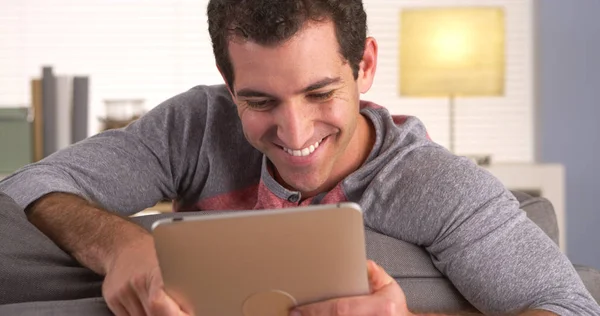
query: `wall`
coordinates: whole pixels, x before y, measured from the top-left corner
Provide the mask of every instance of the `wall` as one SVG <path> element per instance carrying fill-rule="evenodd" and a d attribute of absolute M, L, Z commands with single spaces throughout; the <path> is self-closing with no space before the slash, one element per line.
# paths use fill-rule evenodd
<path fill-rule="evenodd" d="M 600 46 L 600 21 L 597 16 L 600 11 L 600 2 L 596 0 L 579 0 L 576 4 L 571 1 L 557 0 L 538 0 L 537 5 L 536 31 L 538 35 L 537 63 L 538 75 L 538 121 L 539 161 L 544 162 L 559 162 L 566 166 L 567 254 L 573 262 L 590 265 L 600 269 L 600 204 L 598 198 L 600 194 L 600 167 L 597 162 L 600 155 L 600 126 L 597 122 L 600 118 Z"/>
<path fill-rule="evenodd" d="M 109 98 L 145 98 L 147 107 L 151 108 L 167 98 L 198 84 L 214 84 L 222 81 L 215 67 L 209 40 L 205 12 L 208 0 L 0 0 L 0 106 L 30 103 L 28 80 L 39 75 L 42 65 L 53 65 L 57 74 L 86 74 L 91 76 L 90 134 L 97 132 L 99 116 L 103 115 L 103 100 Z M 399 98 L 398 93 L 398 50 L 399 12 L 401 8 L 420 6 L 454 6 L 473 5 L 500 6 L 506 8 L 507 36 L 507 84 L 505 97 L 464 99 L 457 99 L 457 134 L 456 149 L 459 154 L 491 154 L 496 162 L 532 162 L 534 157 L 533 117 L 532 0 L 396 0 L 364 0 L 369 18 L 370 34 L 377 38 L 380 45 L 379 65 L 374 87 L 365 97 L 388 107 L 391 112 L 418 116 L 426 125 L 433 139 L 443 145 L 448 143 L 448 101 L 444 99 Z"/>

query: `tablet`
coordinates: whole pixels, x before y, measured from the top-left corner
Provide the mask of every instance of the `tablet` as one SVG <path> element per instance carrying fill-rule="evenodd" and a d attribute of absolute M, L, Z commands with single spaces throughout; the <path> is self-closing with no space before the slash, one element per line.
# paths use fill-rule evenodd
<path fill-rule="evenodd" d="M 360 206 L 354 203 L 340 203 L 274 210 L 240 211 L 215 214 L 187 216 L 158 220 L 152 227 L 159 264 L 167 293 L 179 303 L 186 312 L 199 316 L 203 315 L 286 316 L 294 306 L 340 297 L 369 294 L 363 220 Z"/>

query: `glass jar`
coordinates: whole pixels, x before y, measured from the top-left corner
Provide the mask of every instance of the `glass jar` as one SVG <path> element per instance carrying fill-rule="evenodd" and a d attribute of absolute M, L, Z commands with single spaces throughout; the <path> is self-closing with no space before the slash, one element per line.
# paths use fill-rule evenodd
<path fill-rule="evenodd" d="M 102 120 L 104 125 L 103 130 L 106 130 L 124 127 L 141 117 L 145 112 L 144 103 L 144 99 L 104 99 L 105 107 L 105 116 Z"/>

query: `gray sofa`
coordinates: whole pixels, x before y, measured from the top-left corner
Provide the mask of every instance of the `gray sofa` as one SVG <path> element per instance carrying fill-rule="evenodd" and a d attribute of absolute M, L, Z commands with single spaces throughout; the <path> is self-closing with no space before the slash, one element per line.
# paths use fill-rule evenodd
<path fill-rule="evenodd" d="M 102 277 L 81 266 L 28 222 L 24 214 L 9 197 L 0 193 L 0 315 L 111 315 L 101 296 Z M 408 303 L 411 310 L 433 310 L 449 312 L 475 310 L 433 265 L 427 252 L 421 248 L 377 233 L 366 229 L 367 256 L 380 264 L 397 280 L 406 293 Z M 531 197 L 525 194 L 514 192 L 528 216 L 542 228 L 554 241 L 558 242 L 558 229 L 552 205 L 545 199 Z M 600 272 L 591 268 L 576 266 L 577 271 L 596 300 L 600 300 Z M 133 221 L 148 229 L 157 218 L 170 217 L 174 214 L 161 214 L 132 218 Z"/>
<path fill-rule="evenodd" d="M 528 217 L 534 222 L 558 245 L 559 243 L 559 233 L 557 221 L 553 206 L 546 198 L 532 197 L 524 193 L 518 192 L 512 192 L 519 201 L 522 209 L 526 212 Z M 590 292 L 596 301 L 600 303 L 600 271 L 590 267 L 574 264 L 575 267 L 586 287 Z"/>
<path fill-rule="evenodd" d="M 366 234 L 367 252 L 368 257 L 381 264 L 386 271 L 397 280 L 406 293 L 408 305 L 411 310 L 432 310 L 449 312 L 470 311 L 475 311 L 471 305 L 466 301 L 454 287 L 434 266 L 427 252 L 419 247 L 367 230 Z M 512 192 L 529 218 L 539 226 L 558 246 L 559 236 L 557 220 L 552 204 L 545 198 L 536 197 L 520 192 Z M 586 266 L 574 265 L 582 280 L 596 301 L 600 303 L 600 271 Z"/>

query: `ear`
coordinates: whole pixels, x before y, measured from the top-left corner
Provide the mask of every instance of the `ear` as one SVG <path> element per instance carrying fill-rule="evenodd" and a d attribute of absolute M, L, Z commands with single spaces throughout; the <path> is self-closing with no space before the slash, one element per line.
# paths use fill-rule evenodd
<path fill-rule="evenodd" d="M 233 100 L 235 100 L 235 95 L 234 95 L 232 87 L 231 88 L 225 77 L 223 72 L 219 66 L 218 63 L 216 66 L 229 92 L 232 97 Z"/>
<path fill-rule="evenodd" d="M 358 88 L 361 93 L 366 93 L 372 86 L 376 70 L 377 65 L 377 61 L 378 47 L 376 40 L 372 37 L 368 37 L 366 40 L 362 61 L 359 65 L 359 71 L 357 80 Z"/>

